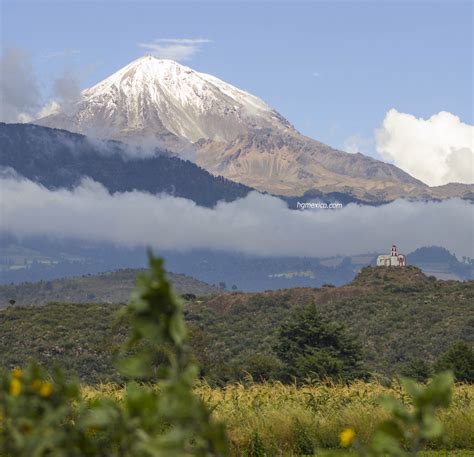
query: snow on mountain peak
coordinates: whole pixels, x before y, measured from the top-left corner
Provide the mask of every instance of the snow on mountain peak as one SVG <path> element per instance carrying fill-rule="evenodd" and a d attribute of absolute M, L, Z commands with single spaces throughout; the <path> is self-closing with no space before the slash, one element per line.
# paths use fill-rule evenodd
<path fill-rule="evenodd" d="M 239 135 L 253 129 L 274 128 L 285 130 L 294 130 L 292 126 L 280 115 L 260 99 L 213 76 L 195 71 L 190 68 L 168 59 L 161 59 L 151 55 L 145 55 L 133 61 L 104 80 L 82 92 L 82 99 L 76 106 L 72 114 L 61 112 L 36 121 L 43 125 L 63 128 L 80 133 L 101 132 L 102 136 L 119 139 L 148 136 L 160 137 L 166 135 L 193 142 L 202 139 L 225 141 L 233 140 Z"/>

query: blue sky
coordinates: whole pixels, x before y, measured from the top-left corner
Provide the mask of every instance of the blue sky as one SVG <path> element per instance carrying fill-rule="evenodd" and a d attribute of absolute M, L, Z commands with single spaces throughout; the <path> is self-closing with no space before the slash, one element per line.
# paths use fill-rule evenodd
<path fill-rule="evenodd" d="M 373 134 L 391 108 L 425 119 L 442 110 L 458 115 L 464 123 L 473 124 L 473 68 L 472 3 L 455 1 L 433 2 L 209 2 L 60 2 L 32 2 L 4 0 L 2 4 L 2 48 L 17 47 L 31 52 L 44 96 L 48 98 L 54 80 L 67 68 L 80 78 L 81 87 L 90 86 L 148 51 L 138 44 L 167 39 L 200 39 L 207 42 L 195 43 L 196 53 L 183 63 L 197 70 L 212 74 L 260 97 L 280 112 L 303 133 L 338 148 L 343 148 L 349 137 L 361 136 L 360 151 L 374 155 Z"/>

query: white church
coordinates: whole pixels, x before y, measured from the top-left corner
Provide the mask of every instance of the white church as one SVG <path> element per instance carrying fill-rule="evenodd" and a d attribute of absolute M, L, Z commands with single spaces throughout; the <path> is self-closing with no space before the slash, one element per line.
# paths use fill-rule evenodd
<path fill-rule="evenodd" d="M 399 254 L 396 245 L 392 245 L 391 251 L 391 255 L 378 255 L 377 260 L 376 266 L 388 267 L 392 266 L 401 267 L 406 266 L 406 258 L 404 254 Z"/>

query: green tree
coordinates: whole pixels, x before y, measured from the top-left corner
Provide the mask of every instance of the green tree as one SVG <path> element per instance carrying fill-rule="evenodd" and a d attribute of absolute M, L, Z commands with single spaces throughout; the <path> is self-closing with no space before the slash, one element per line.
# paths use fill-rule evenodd
<path fill-rule="evenodd" d="M 284 365 L 281 375 L 282 379 L 288 381 L 292 379 L 303 380 L 308 377 L 315 378 L 332 378 L 338 380 L 348 381 L 353 379 L 366 377 L 367 373 L 363 365 L 361 348 L 354 338 L 347 333 L 346 329 L 342 324 L 330 321 L 316 311 L 315 306 L 309 306 L 300 309 L 282 324 L 277 335 L 277 342 L 273 349 Z"/>
<path fill-rule="evenodd" d="M 433 373 L 433 369 L 430 363 L 423 359 L 419 358 L 415 358 L 410 360 L 400 368 L 400 374 L 405 377 L 409 377 L 418 382 L 426 382 L 431 377 Z"/>
<path fill-rule="evenodd" d="M 276 378 L 282 367 L 281 361 L 273 354 L 257 353 L 253 353 L 241 357 L 236 363 L 235 371 L 237 371 L 236 376 L 237 379 L 241 379 L 248 375 L 252 377 L 254 381 L 259 382 Z"/>
<path fill-rule="evenodd" d="M 440 355 L 435 365 L 435 371 L 439 372 L 447 370 L 451 370 L 454 374 L 456 381 L 474 384 L 474 348 L 470 345 L 464 342 L 457 342 L 449 347 L 447 351 Z"/>

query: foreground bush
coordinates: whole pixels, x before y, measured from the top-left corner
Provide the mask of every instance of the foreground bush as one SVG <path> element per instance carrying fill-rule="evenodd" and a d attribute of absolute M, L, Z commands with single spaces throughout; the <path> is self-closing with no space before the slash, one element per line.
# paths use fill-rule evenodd
<path fill-rule="evenodd" d="M 36 457 L 45 456 L 126 456 L 135 457 L 146 456 L 227 455 L 227 444 L 223 425 L 212 420 L 210 413 L 202 400 L 191 391 L 197 375 L 197 368 L 188 362 L 184 344 L 185 332 L 181 303 L 173 294 L 165 277 L 161 261 L 150 258 L 150 272 L 138 278 L 137 287 L 126 310 L 132 321 L 132 330 L 128 348 L 135 347 L 134 356 L 123 356 L 118 365 L 122 373 L 132 379 L 125 387 L 123 401 L 115 401 L 109 398 L 99 398 L 87 402 L 81 394 L 77 384 L 64 380 L 60 372 L 50 376 L 33 365 L 24 371 L 17 369 L 2 377 L 0 395 L 0 450 L 2 456 Z M 168 347 L 166 364 L 155 371 L 152 364 L 157 354 L 156 348 Z M 149 388 L 143 381 L 155 379 L 159 390 Z"/>

